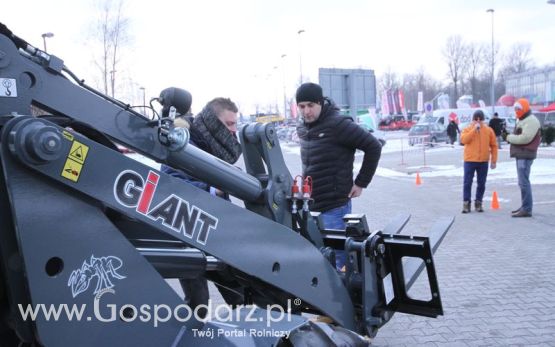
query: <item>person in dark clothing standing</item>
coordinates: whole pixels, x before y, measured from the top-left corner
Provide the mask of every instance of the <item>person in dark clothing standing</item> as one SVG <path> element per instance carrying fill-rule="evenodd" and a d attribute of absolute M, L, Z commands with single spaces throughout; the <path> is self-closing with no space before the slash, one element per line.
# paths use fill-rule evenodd
<path fill-rule="evenodd" d="M 460 131 L 458 126 L 454 119 L 451 119 L 447 127 L 447 133 L 449 137 L 450 141 L 451 146 L 452 145 L 456 142 L 457 136 L 457 134 L 460 134 Z"/>
<path fill-rule="evenodd" d="M 371 181 L 376 171 L 381 154 L 381 144 L 371 133 L 357 125 L 351 117 L 342 116 L 332 100 L 324 98 L 322 89 L 319 85 L 312 83 L 304 83 L 296 90 L 296 101 L 302 120 L 297 129 L 301 145 L 301 157 L 304 177 L 311 176 L 313 181 L 312 198 L 315 200 L 311 210 L 320 212 L 325 229 L 345 229 L 342 217 L 352 211 L 351 199 L 358 197 Z M 365 153 L 360 171 L 353 182 L 353 173 L 354 155 L 357 148 Z M 342 269 L 346 261 L 344 252 L 336 252 L 336 268 Z"/>
<path fill-rule="evenodd" d="M 235 163 L 241 155 L 241 147 L 235 134 L 237 130 L 237 116 L 238 108 L 230 99 L 222 98 L 215 98 L 207 104 L 201 112 L 195 117 L 188 116 L 182 119 L 176 120 L 176 126 L 181 126 L 189 129 L 190 137 L 189 144 L 193 145 L 214 156 L 231 164 Z M 183 180 L 201 189 L 209 192 L 213 195 L 228 197 L 225 193 L 207 185 L 205 182 L 194 178 L 180 170 L 175 169 L 165 165 L 162 165 L 161 171 Z"/>
<path fill-rule="evenodd" d="M 237 119 L 238 107 L 228 98 L 215 98 L 207 104 L 201 112 L 194 118 L 190 116 L 176 119 L 175 126 L 182 127 L 189 129 L 190 136 L 189 145 L 193 145 L 214 156 L 231 164 L 235 163 L 242 153 L 241 146 L 236 136 L 237 128 Z M 208 305 L 209 294 L 207 280 L 203 276 L 192 279 L 180 279 L 180 283 L 184 293 L 186 303 L 193 309 L 199 305 Z M 162 164 L 161 171 L 178 178 L 182 179 L 186 182 L 208 192 L 213 195 L 229 200 L 229 195 L 211 186 L 199 179 L 192 177 L 186 173 Z M 226 302 L 233 303 L 241 302 L 241 300 L 233 291 L 218 287 Z M 198 310 L 200 316 L 204 317 L 208 312 L 204 307 Z"/>
<path fill-rule="evenodd" d="M 493 117 L 488 124 L 490 128 L 492 128 L 495 134 L 497 141 L 498 145 L 498 149 L 501 149 L 502 135 L 502 134 L 504 127 L 504 122 L 499 116 L 497 112 L 495 112 Z"/>

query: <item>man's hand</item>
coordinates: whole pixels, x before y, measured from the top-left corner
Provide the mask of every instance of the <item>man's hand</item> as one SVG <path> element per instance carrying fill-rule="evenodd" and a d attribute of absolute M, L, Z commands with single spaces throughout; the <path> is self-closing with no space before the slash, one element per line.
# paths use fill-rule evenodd
<path fill-rule="evenodd" d="M 348 196 L 350 198 L 354 198 L 359 197 L 362 193 L 363 188 L 358 186 L 355 184 L 354 184 Z"/>
<path fill-rule="evenodd" d="M 496 163 L 492 162 L 491 161 L 490 168 L 493 169 L 491 170 L 496 169 Z"/>

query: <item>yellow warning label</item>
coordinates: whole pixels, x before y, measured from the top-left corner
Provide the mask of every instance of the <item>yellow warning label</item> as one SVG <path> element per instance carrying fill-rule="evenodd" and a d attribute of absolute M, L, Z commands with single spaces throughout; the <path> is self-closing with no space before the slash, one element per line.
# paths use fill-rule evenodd
<path fill-rule="evenodd" d="M 65 129 L 63 132 L 63 136 L 70 141 L 73 141 L 74 139 L 73 135 L 67 131 Z"/>
<path fill-rule="evenodd" d="M 61 175 L 66 178 L 72 181 L 77 182 L 80 176 L 80 172 L 81 172 L 83 166 L 82 164 L 75 161 L 68 157 L 65 164 L 62 172 Z"/>
<path fill-rule="evenodd" d="M 77 141 L 74 141 L 70 150 L 68 157 L 76 161 L 81 164 L 84 164 L 89 148 L 89 147 Z"/>

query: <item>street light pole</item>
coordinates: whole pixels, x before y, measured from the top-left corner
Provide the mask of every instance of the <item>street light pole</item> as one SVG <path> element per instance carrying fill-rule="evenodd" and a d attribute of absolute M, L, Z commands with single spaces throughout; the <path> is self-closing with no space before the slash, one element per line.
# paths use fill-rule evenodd
<path fill-rule="evenodd" d="M 299 58 L 300 76 L 300 84 L 303 84 L 303 79 L 302 60 L 302 49 L 301 34 L 305 32 L 305 30 L 304 29 L 300 29 L 299 31 L 298 29 L 299 41 Z"/>
<path fill-rule="evenodd" d="M 274 90 L 273 90 L 276 113 L 279 114 L 279 85 L 280 84 L 276 83 L 274 85 Z M 279 74 L 278 67 L 277 65 L 273 67 L 273 71 L 272 71 L 275 81 L 275 82 L 279 81 Z"/>
<path fill-rule="evenodd" d="M 44 52 L 47 52 L 46 38 L 51 38 L 55 35 L 53 33 L 49 32 L 45 33 L 44 33 L 41 35 L 43 39 L 43 42 Z"/>
<path fill-rule="evenodd" d="M 284 118 L 287 118 L 287 101 L 286 90 L 285 71 L 285 60 L 284 58 L 288 56 L 286 54 L 282 54 L 281 56 L 282 60 L 282 66 L 283 84 L 283 90 L 284 96 L 283 94 L 284 100 L 284 110 L 283 108 L 284 114 Z"/>
<path fill-rule="evenodd" d="M 494 84 L 494 63 L 495 65 L 494 55 L 495 51 L 494 50 L 494 9 L 488 9 L 487 12 L 491 13 L 491 22 L 492 28 L 491 32 L 492 36 L 491 60 L 491 97 L 492 113 L 495 113 L 495 105 Z"/>

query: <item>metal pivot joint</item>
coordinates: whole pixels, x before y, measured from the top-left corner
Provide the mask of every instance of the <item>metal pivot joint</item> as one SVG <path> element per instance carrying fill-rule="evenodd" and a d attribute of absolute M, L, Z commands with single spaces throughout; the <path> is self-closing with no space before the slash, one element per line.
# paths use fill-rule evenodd
<path fill-rule="evenodd" d="M 176 108 L 171 105 L 169 112 L 169 116 L 161 119 L 158 124 L 158 136 L 160 143 L 168 148 L 172 152 L 180 151 L 186 146 L 189 141 L 190 136 L 188 129 L 184 128 L 179 128 L 173 127 L 176 114 Z"/>
<path fill-rule="evenodd" d="M 59 130 L 54 127 L 45 124 L 41 121 L 34 118 L 29 118 L 20 122 L 14 126 L 10 133 L 9 140 L 9 148 L 12 153 L 21 160 L 33 164 L 42 164 L 57 159 L 62 155 L 61 151 L 62 147 L 62 138 Z"/>

